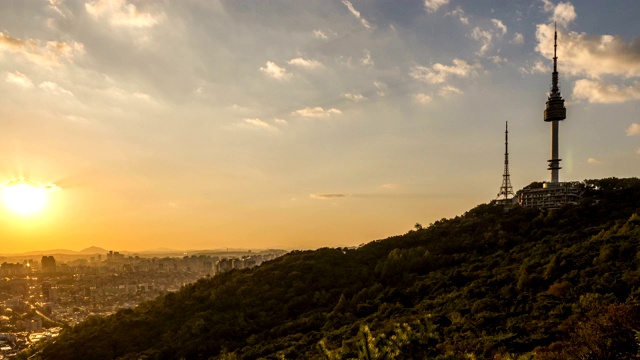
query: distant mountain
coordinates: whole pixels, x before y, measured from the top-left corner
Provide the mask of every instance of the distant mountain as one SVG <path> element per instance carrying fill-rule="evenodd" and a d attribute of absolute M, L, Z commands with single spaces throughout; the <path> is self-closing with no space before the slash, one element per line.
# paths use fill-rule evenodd
<path fill-rule="evenodd" d="M 93 318 L 64 330 L 55 342 L 47 343 L 38 355 L 42 359 L 350 359 L 583 359 L 636 359 L 639 352 L 636 330 L 640 325 L 640 179 L 592 179 L 581 184 L 585 194 L 579 203 L 548 212 L 516 206 L 508 210 L 495 203 L 480 205 L 459 216 L 383 240 L 374 241 L 357 248 L 325 248 L 312 251 L 295 251 L 251 269 L 232 271 L 202 279 L 177 291 L 104 318 Z"/>
<path fill-rule="evenodd" d="M 75 255 L 79 253 L 76 251 L 65 249 L 53 249 L 51 250 L 32 251 L 18 254 L 12 254 L 15 255 L 26 256 L 47 255 L 57 255 L 55 254 L 64 255 Z"/>
<path fill-rule="evenodd" d="M 107 251 L 106 249 L 94 246 L 89 247 L 78 252 L 80 253 L 83 254 L 104 254 L 108 253 L 108 249 Z"/>

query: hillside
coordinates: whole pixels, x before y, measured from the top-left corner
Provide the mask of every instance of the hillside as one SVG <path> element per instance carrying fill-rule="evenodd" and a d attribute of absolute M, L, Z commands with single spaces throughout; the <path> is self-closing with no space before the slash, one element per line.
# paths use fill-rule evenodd
<path fill-rule="evenodd" d="M 500 206 L 483 204 L 458 217 L 438 222 L 403 235 L 369 243 L 356 249 L 326 249 L 293 252 L 254 269 L 231 272 L 201 280 L 180 290 L 107 318 L 95 318 L 63 332 L 56 342 L 40 350 L 41 359 L 202 359 L 315 358 L 319 359 L 378 358 L 427 359 L 457 359 L 465 357 L 507 359 L 515 354 L 542 359 L 578 359 L 587 350 L 591 359 L 634 358 L 638 352 L 634 329 L 640 328 L 637 299 L 640 292 L 640 179 L 585 180 L 585 196 L 578 205 L 547 212 L 516 207 L 507 212 Z"/>

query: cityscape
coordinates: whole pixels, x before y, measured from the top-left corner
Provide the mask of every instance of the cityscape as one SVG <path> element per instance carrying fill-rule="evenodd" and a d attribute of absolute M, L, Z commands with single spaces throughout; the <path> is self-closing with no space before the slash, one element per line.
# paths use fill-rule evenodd
<path fill-rule="evenodd" d="M 26 255 L 0 256 L 0 308 L 0 358 L 16 356 L 19 352 L 56 337 L 64 326 L 72 326 L 92 316 L 108 316 L 121 309 L 134 308 L 140 303 L 166 293 L 178 291 L 182 287 L 199 279 L 230 271 L 252 268 L 287 253 L 283 250 L 257 250 L 195 251 L 179 256 L 173 253 L 156 254 L 149 252 L 142 255 L 110 251 L 94 247 L 83 251 L 84 255 L 44 255 L 40 257 Z M 91 250 L 103 251 L 90 254 Z"/>

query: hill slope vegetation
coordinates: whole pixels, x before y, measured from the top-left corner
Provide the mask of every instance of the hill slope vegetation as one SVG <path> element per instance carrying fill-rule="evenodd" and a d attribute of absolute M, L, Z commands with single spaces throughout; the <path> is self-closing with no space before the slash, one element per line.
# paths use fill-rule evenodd
<path fill-rule="evenodd" d="M 438 221 L 427 227 L 351 249 L 341 248 L 294 252 L 250 270 L 233 271 L 198 281 L 179 290 L 106 318 L 94 318 L 64 331 L 58 340 L 41 349 L 38 356 L 43 359 L 249 359 L 306 358 L 315 359 L 382 358 L 423 359 L 496 358 L 585 359 L 636 358 L 638 351 L 634 329 L 640 329 L 637 301 L 640 291 L 640 179 L 612 179 L 584 181 L 584 196 L 579 204 L 548 212 L 518 207 L 508 210 L 494 204 L 483 204 L 456 218 Z"/>

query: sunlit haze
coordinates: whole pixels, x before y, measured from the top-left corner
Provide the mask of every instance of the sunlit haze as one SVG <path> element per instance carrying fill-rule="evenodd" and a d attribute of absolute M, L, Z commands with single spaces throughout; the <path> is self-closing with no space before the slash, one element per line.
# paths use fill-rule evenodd
<path fill-rule="evenodd" d="M 328 246 L 350 246 L 407 232 L 418 222 L 425 225 L 444 217 L 452 217 L 495 198 L 502 182 L 505 121 L 509 121 L 510 179 L 516 191 L 532 182 L 548 180 L 549 126 L 542 118 L 551 82 L 554 21 L 557 25 L 559 82 L 568 113 L 560 128 L 561 181 L 640 175 L 640 44 L 639 32 L 640 4 L 637 0 L 601 1 L 352 0 L 256 1 L 13 0 L 0 2 L 0 185 L 21 178 L 58 189 L 28 201 L 34 209 L 15 210 L 27 201 L 6 200 L 0 210 L 0 253 L 53 249 L 79 250 L 94 245 L 113 250 L 251 248 L 307 249 Z"/>

